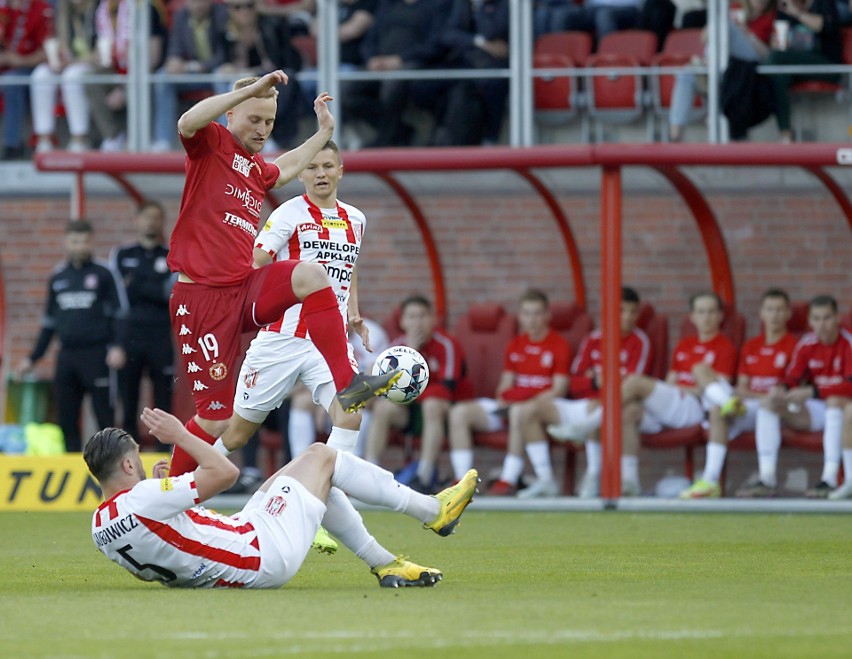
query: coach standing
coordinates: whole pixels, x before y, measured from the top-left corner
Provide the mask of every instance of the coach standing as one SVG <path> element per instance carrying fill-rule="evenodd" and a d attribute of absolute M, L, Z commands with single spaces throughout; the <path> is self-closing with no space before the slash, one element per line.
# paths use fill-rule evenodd
<path fill-rule="evenodd" d="M 155 407 L 167 412 L 171 410 L 174 363 L 169 307 L 169 297 L 175 277 L 170 272 L 167 265 L 168 248 L 164 244 L 165 210 L 157 201 L 147 201 L 140 205 L 135 218 L 137 242 L 114 248 L 110 258 L 110 265 L 125 289 L 128 304 L 126 336 L 124 344 L 127 356 L 126 365 L 118 374 L 123 412 L 123 428 L 133 435 L 137 435 L 138 410 L 141 380 L 145 371 L 151 380 Z"/>
<path fill-rule="evenodd" d="M 54 334 L 58 335 L 61 344 L 54 379 L 54 388 L 59 410 L 59 424 L 64 434 L 66 451 L 81 451 L 80 415 L 84 393 L 89 392 L 99 427 L 114 426 L 114 412 L 110 369 L 121 369 L 125 362 L 123 332 L 126 307 L 122 290 L 109 266 L 92 258 L 92 226 L 85 219 L 67 223 L 65 235 L 66 261 L 57 266 L 49 280 L 47 306 L 40 333 L 31 355 L 20 362 L 17 371 L 19 377 L 29 371 L 45 353 Z"/>

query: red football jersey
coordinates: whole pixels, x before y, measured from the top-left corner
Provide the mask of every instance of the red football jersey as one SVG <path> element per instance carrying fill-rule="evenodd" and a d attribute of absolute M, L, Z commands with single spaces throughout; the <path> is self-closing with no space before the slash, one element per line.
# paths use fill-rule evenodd
<path fill-rule="evenodd" d="M 239 284 L 253 268 L 253 247 L 266 191 L 274 186 L 281 174 L 275 164 L 266 162 L 260 154 L 250 155 L 226 128 L 215 122 L 196 132 L 191 138 L 180 137 L 186 151 L 186 178 L 179 215 L 171 237 L 168 265 L 173 272 L 182 272 L 198 283 L 213 286 L 227 286 Z"/>
<path fill-rule="evenodd" d="M 784 382 L 789 388 L 805 384 L 811 384 L 816 387 L 820 398 L 826 398 L 830 396 L 839 396 L 852 397 L 852 333 L 842 328 L 836 342 L 830 345 L 825 345 L 812 333 L 804 336 L 797 345 L 793 354 L 792 362 Z"/>
<path fill-rule="evenodd" d="M 732 341 L 722 333 L 703 343 L 695 336 L 685 337 L 678 342 L 673 353 L 670 369 L 678 375 L 676 383 L 681 386 L 694 387 L 695 383 L 691 370 L 694 365 L 700 362 L 708 363 L 719 374 L 733 380 L 736 368 L 736 349 Z"/>
<path fill-rule="evenodd" d="M 435 329 L 431 339 L 425 344 L 416 348 L 428 363 L 430 374 L 429 383 L 417 400 L 423 400 L 430 397 L 434 397 L 454 401 L 458 399 L 457 385 L 462 377 L 464 369 L 464 358 L 463 351 L 457 340 L 440 330 Z M 390 345 L 408 345 L 404 335 L 393 340 Z"/>
<path fill-rule="evenodd" d="M 507 347 L 504 359 L 504 370 L 514 373 L 514 381 L 512 386 L 501 394 L 502 399 L 508 402 L 514 402 L 527 400 L 540 392 L 551 388 L 554 376 L 569 376 L 571 360 L 570 346 L 566 340 L 551 329 L 541 341 L 535 342 L 531 341 L 527 333 L 514 338 Z"/>
<path fill-rule="evenodd" d="M 596 371 L 599 381 L 602 374 L 603 355 L 602 336 L 601 330 L 594 330 L 584 338 L 571 368 L 572 376 L 570 389 L 572 398 L 599 397 L 600 392 L 594 388 L 589 372 Z M 620 351 L 620 371 L 622 375 L 631 374 L 647 374 L 651 366 L 652 356 L 652 346 L 646 333 L 637 327 L 632 332 L 622 339 Z"/>
<path fill-rule="evenodd" d="M 791 357 L 798 341 L 792 334 L 786 333 L 783 337 L 771 345 L 766 344 L 764 333 L 749 340 L 743 345 L 740 355 L 738 375 L 749 377 L 748 386 L 750 391 L 758 393 L 766 393 L 774 386 L 783 381 L 787 369 L 791 362 Z"/>
<path fill-rule="evenodd" d="M 21 55 L 29 55 L 40 49 L 45 41 L 53 32 L 53 11 L 51 5 L 41 0 L 32 0 L 22 3 L 16 8 L 9 7 L 7 2 L 0 3 L 0 46 L 0 50 L 12 52 Z M 9 67 L 0 66 L 0 70 L 4 70 Z"/>

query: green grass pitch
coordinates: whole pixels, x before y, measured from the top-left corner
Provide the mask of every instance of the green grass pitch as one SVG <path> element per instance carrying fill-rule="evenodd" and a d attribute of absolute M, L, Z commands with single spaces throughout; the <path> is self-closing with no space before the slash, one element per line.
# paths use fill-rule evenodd
<path fill-rule="evenodd" d="M 285 589 L 273 591 L 179 591 L 139 582 L 100 555 L 91 544 L 88 514 L 12 513 L 0 514 L 0 651 L 3 657 L 276 657 L 281 656 L 528 657 L 848 657 L 852 652 L 852 523 L 843 515 L 532 513 L 488 512 L 469 510 L 455 536 L 444 539 L 421 529 L 415 521 L 386 513 L 365 512 L 366 523 L 387 548 L 444 571 L 444 581 L 430 589 L 382 590 L 361 562 L 343 549 L 335 556 L 310 554 L 301 572 Z"/>

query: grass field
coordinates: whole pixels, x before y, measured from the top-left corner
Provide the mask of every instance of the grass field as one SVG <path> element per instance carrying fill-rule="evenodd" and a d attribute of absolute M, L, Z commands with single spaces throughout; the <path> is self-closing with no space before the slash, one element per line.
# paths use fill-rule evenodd
<path fill-rule="evenodd" d="M 431 589 L 383 590 L 359 561 L 343 550 L 333 557 L 310 554 L 301 572 L 285 589 L 274 591 L 179 591 L 137 581 L 96 552 L 89 535 L 89 515 L 66 513 L 6 513 L 0 516 L 0 653 L 4 657 L 256 657 L 341 655 L 427 657 L 601 657 L 849 657 L 852 652 L 852 525 L 846 516 L 586 513 L 510 513 L 468 511 L 457 535 L 444 539 L 420 529 L 415 522 L 386 513 L 365 513 L 369 527 L 388 548 L 444 570 L 444 581 Z"/>

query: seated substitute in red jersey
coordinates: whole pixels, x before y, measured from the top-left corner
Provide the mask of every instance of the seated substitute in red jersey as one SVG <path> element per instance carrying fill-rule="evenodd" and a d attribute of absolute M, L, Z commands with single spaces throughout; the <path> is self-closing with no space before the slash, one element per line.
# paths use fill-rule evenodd
<path fill-rule="evenodd" d="M 601 330 L 595 330 L 584 338 L 577 357 L 572 365 L 572 375 L 570 381 L 570 400 L 561 398 L 553 400 L 551 405 L 542 407 L 535 418 L 540 424 L 546 424 L 548 433 L 555 439 L 585 442 L 587 468 L 578 493 L 581 498 L 590 498 L 599 496 L 602 452 L 599 436 L 602 413 L 600 399 L 603 365 L 603 336 Z M 640 310 L 640 296 L 633 288 L 623 286 L 620 307 L 620 331 L 621 335 L 620 370 L 622 377 L 632 374 L 646 374 L 651 367 L 653 358 L 651 342 L 645 332 L 636 326 Z M 622 455 L 622 474 L 635 468 L 636 460 L 635 455 Z"/>
<path fill-rule="evenodd" d="M 763 329 L 762 333 L 746 342 L 740 351 L 737 374 L 736 387 L 720 380 L 711 384 L 708 388 L 717 400 L 721 400 L 723 392 L 729 399 L 724 404 L 712 403 L 709 409 L 709 438 L 703 475 L 681 494 L 681 498 L 704 498 L 721 496 L 719 481 L 727 452 L 727 442 L 744 432 L 755 430 L 761 423 L 761 416 L 765 411 L 762 406 L 770 389 L 783 381 L 796 345 L 796 338 L 786 330 L 791 313 L 789 297 L 785 291 L 775 288 L 766 291 L 762 297 L 759 315 Z M 757 450 L 760 468 L 760 480 L 745 487 L 737 494 L 744 496 L 770 496 L 775 487 L 775 464 L 780 441 L 780 430 L 774 448 L 758 435 Z M 771 452 L 773 456 L 770 469 L 766 458 Z"/>
<path fill-rule="evenodd" d="M 282 70 L 261 77 L 237 80 L 232 91 L 202 100 L 181 116 L 177 125 L 186 154 L 186 180 L 179 214 L 171 239 L 168 263 L 170 270 L 179 274 L 170 299 L 172 326 L 196 408 L 196 416 L 188 422 L 187 429 L 211 444 L 238 420 L 231 419 L 242 332 L 253 331 L 278 320 L 289 307 L 301 302 L 305 327 L 331 370 L 338 399 L 344 411 L 352 412 L 376 394 L 388 388 L 391 383 L 355 373 L 348 357 L 346 337 L 335 294 L 323 265 L 286 259 L 255 269 L 253 261 L 254 243 L 266 191 L 294 179 L 329 141 L 335 124 L 326 104 L 331 98 L 324 92 L 314 102 L 320 129 L 300 146 L 268 163 L 259 155 L 274 124 L 277 106 L 275 85 L 288 82 Z M 195 464 L 176 446 L 171 466 L 172 475 L 192 470 Z M 227 119 L 227 128 L 215 122 L 223 113 Z"/>
<path fill-rule="evenodd" d="M 232 516 L 220 515 L 197 505 L 232 486 L 240 470 L 219 451 L 188 431 L 177 418 L 159 409 L 144 408 L 142 420 L 162 443 L 178 445 L 200 465 L 194 472 L 167 478 L 165 460 L 154 465 L 154 478 L 146 479 L 137 442 L 124 430 L 109 427 L 95 434 L 86 445 L 83 458 L 102 489 L 105 499 L 92 516 L 92 537 L 97 548 L 107 557 L 143 581 L 155 581 L 169 587 L 200 588 L 273 588 L 282 586 L 295 575 L 304 560 L 321 522 L 333 533 L 347 534 L 353 524 L 364 526 L 356 510 L 347 516 L 334 511 L 330 497 L 333 488 L 339 488 L 367 503 L 403 513 L 422 522 L 425 527 L 444 537 L 453 533 L 461 515 L 475 493 L 478 477 L 473 469 L 459 483 L 433 497 L 420 494 L 394 481 L 392 474 L 351 454 L 317 443 L 266 481 L 240 512 Z M 386 565 L 377 564 L 371 571 L 383 586 L 414 585 L 408 562 L 399 557 Z M 416 579 L 431 587 L 443 577 L 438 570 L 423 567 Z"/>
<path fill-rule="evenodd" d="M 518 317 L 521 334 L 511 341 L 505 351 L 504 366 L 494 398 L 483 398 L 457 403 L 450 411 L 449 436 L 450 456 L 455 478 L 460 479 L 473 465 L 473 432 L 492 432 L 509 428 L 509 441 L 501 478 L 488 492 L 495 494 L 510 494 L 514 492 L 524 466 L 524 447 L 536 474 L 536 482 L 518 496 L 556 496 L 559 490 L 553 475 L 548 444 L 543 432 L 529 434 L 527 442 L 523 433 L 526 417 L 522 410 L 529 409 L 537 402 L 551 401 L 567 394 L 570 363 L 570 344 L 549 326 L 550 314 L 548 298 L 542 291 L 530 289 L 521 296 Z"/>
<path fill-rule="evenodd" d="M 412 295 L 401 303 L 400 325 L 405 334 L 390 341 L 390 345 L 404 345 L 417 349 L 429 364 L 430 379 L 426 388 L 413 404 L 402 406 L 380 397 L 373 404 L 365 456 L 368 461 L 378 463 L 386 446 L 391 428 L 418 430 L 421 438 L 421 449 L 415 478 L 411 482 L 412 487 L 423 492 L 431 492 L 435 489 L 437 460 L 445 439 L 445 430 L 450 407 L 464 393 L 460 385 L 466 369 L 462 347 L 456 339 L 445 332 L 436 328 L 437 321 L 431 302 L 421 295 Z"/>
<path fill-rule="evenodd" d="M 774 447 L 780 444 L 781 424 L 800 431 L 823 432 L 824 465 L 820 481 L 806 493 L 811 498 L 826 498 L 837 485 L 842 443 L 844 406 L 852 400 L 852 334 L 840 327 L 837 301 L 829 295 L 818 295 L 809 302 L 808 321 L 811 331 L 798 342 L 792 357 L 792 361 L 783 382 L 770 389 L 757 422 L 756 434 L 760 445 Z M 766 455 L 766 460 L 772 460 L 773 469 L 778 450 Z"/>

